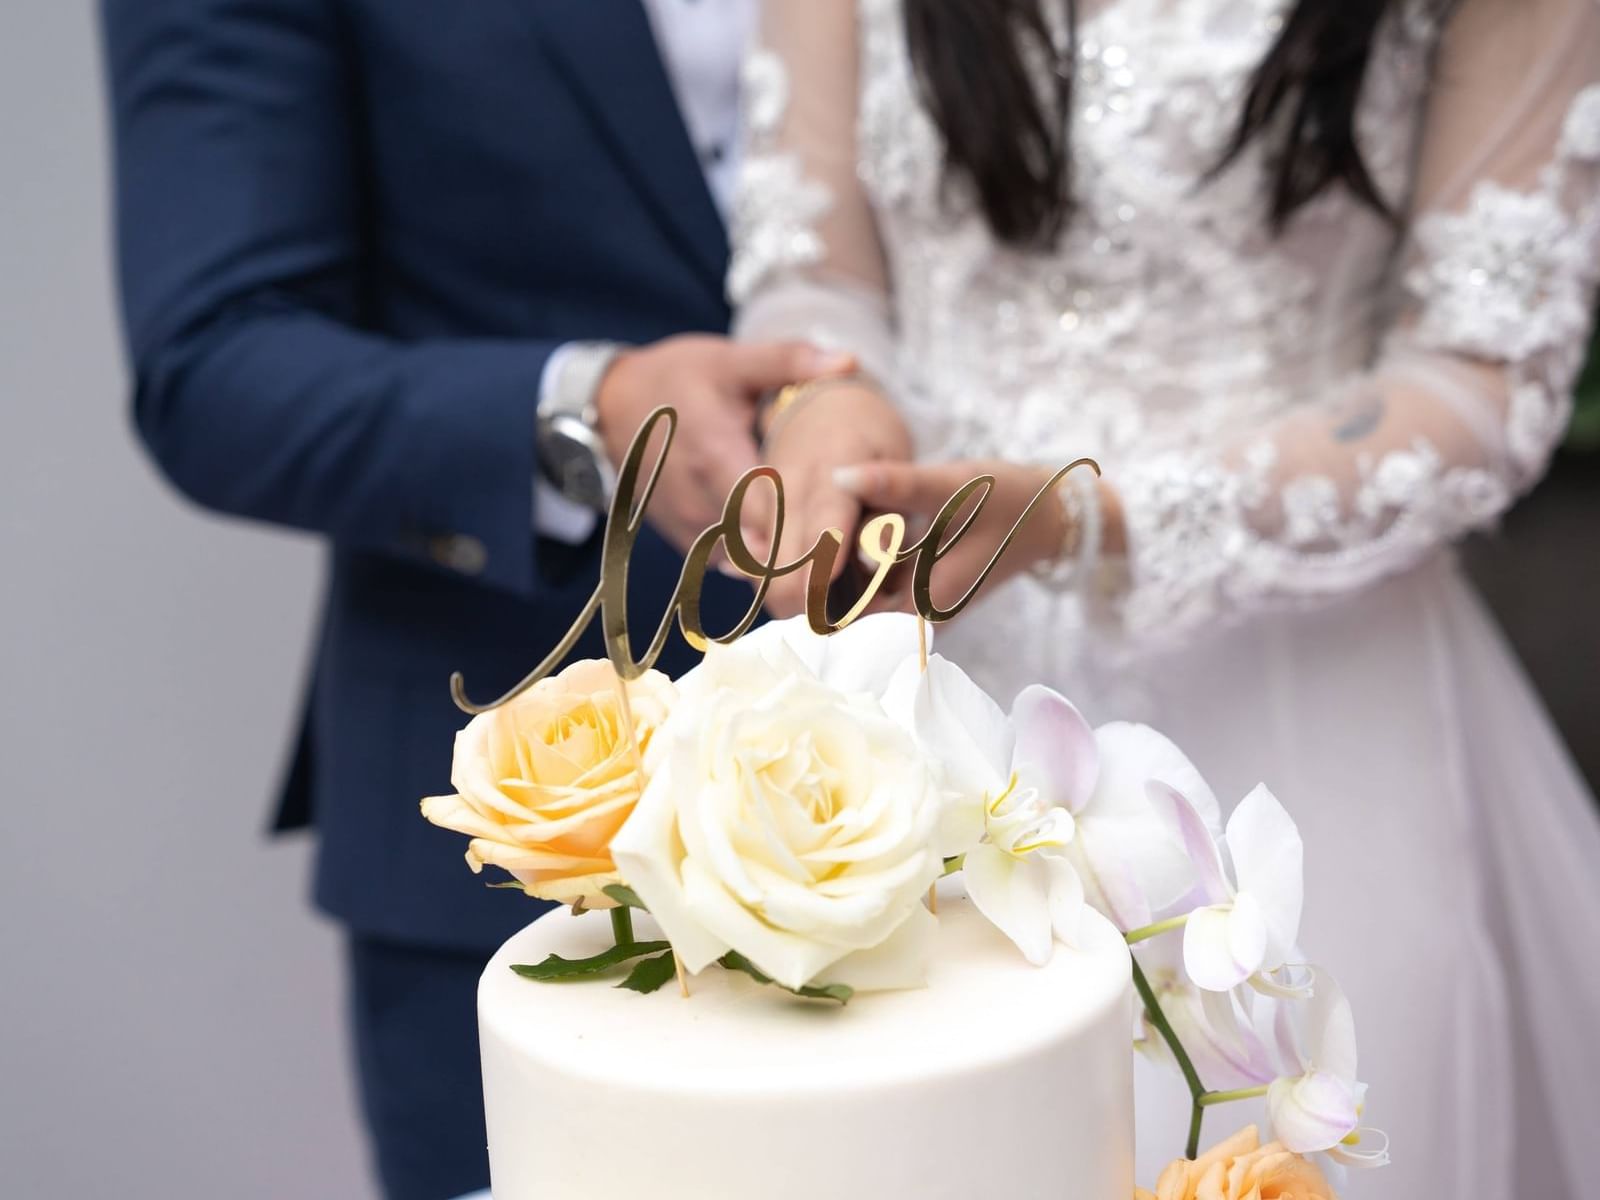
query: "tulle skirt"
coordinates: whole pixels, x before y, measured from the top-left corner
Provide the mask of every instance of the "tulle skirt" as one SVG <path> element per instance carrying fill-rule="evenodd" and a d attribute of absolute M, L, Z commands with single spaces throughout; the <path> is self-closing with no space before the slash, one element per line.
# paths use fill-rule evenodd
<path fill-rule="evenodd" d="M 1355 1011 L 1362 1077 L 1371 1086 L 1364 1120 L 1391 1135 L 1393 1165 L 1352 1174 L 1340 1192 L 1349 1199 L 1468 1195 L 1476 1200 L 1571 1197 L 1600 1119 L 1600 830 L 1594 803 L 1500 634 L 1447 556 L 1322 610 L 1263 616 L 1111 678 L 1082 667 L 1082 656 L 1058 651 L 1087 636 L 1057 600 L 996 593 L 997 606 L 941 633 L 940 647 L 1003 696 L 1040 676 L 1039 654 L 1022 649 L 1041 634 L 1055 648 L 1054 680 L 1096 722 L 1124 717 L 1146 720 L 1173 738 L 1206 774 L 1225 810 L 1264 780 L 1298 821 L 1306 844 L 1305 952 L 1341 980 Z M 1188 1118 L 1187 1093 L 1171 1068 L 1141 1062 L 1138 1079 L 1139 1181 L 1150 1187 L 1164 1164 L 1182 1153 Z M 1203 1146 L 1261 1115 L 1259 1103 L 1210 1108 Z"/>

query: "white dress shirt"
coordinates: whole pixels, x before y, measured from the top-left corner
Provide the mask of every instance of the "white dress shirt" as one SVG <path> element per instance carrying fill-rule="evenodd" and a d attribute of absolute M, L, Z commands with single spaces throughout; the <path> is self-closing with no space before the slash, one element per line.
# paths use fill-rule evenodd
<path fill-rule="evenodd" d="M 643 0 L 664 66 L 715 203 L 726 219 L 737 175 L 740 146 L 739 80 L 741 62 L 755 30 L 760 0 Z M 598 515 L 561 495 L 541 475 L 535 476 L 535 524 L 541 534 L 573 543 L 585 541 L 597 524 Z M 541 395 L 561 369 L 563 349 L 559 347 L 546 362 L 541 381 Z"/>
<path fill-rule="evenodd" d="M 681 112 L 716 203 L 726 218 L 732 198 L 740 147 L 739 77 L 742 60 L 755 32 L 760 0 L 643 0 Z"/>

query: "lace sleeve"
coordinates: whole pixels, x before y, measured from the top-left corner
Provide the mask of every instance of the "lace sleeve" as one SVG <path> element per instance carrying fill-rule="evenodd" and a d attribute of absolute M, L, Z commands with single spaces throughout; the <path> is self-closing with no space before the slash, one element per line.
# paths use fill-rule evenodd
<path fill-rule="evenodd" d="M 1124 516 L 1130 584 L 1122 599 L 1122 622 L 1136 638 L 1160 640 L 1266 605 L 1344 593 L 1415 564 L 1441 544 L 1492 521 L 1540 476 L 1568 421 L 1572 386 L 1583 354 L 1600 260 L 1600 6 L 1593 0 L 1466 1 L 1444 32 L 1425 126 L 1402 266 L 1404 302 L 1372 369 L 1244 439 L 1198 452 L 1174 452 L 1127 465 L 1112 479 Z"/>
<path fill-rule="evenodd" d="M 746 146 L 732 217 L 733 257 L 728 278 L 728 291 L 738 310 L 734 333 L 740 338 L 803 338 L 830 349 L 851 350 L 874 376 L 889 385 L 893 380 L 894 340 L 885 265 L 870 205 L 857 179 L 858 37 L 855 0 L 765 0 L 758 42 L 745 62 L 743 81 Z"/>

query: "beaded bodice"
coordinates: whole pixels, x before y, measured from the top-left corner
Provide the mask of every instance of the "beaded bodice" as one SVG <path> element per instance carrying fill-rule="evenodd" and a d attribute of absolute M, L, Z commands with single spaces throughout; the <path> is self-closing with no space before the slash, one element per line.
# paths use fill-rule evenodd
<path fill-rule="evenodd" d="M 1073 218 L 1054 253 L 1019 253 L 997 245 L 962 189 L 941 187 L 942 153 L 936 129 L 916 98 L 897 0 L 868 0 L 863 6 L 859 174 L 872 200 L 896 298 L 901 395 L 929 454 L 1014 454 L 1019 446 L 1043 459 L 1088 452 L 1110 467 L 1134 452 L 1181 445 L 1275 412 L 1317 375 L 1358 364 L 1370 353 L 1377 323 L 1373 307 L 1396 240 L 1389 225 L 1344 193 L 1325 195 L 1279 240 L 1262 218 L 1263 151 L 1253 145 L 1234 169 L 1207 181 L 1227 146 L 1249 78 L 1281 22 L 1282 0 L 1186 1 L 1118 0 L 1094 12 L 1079 31 L 1074 79 Z M 1400 203 L 1405 198 L 1428 44 L 1420 37 L 1387 39 L 1365 115 L 1374 169 Z M 1329 250 L 1341 257 L 1342 278 L 1327 279 Z"/>

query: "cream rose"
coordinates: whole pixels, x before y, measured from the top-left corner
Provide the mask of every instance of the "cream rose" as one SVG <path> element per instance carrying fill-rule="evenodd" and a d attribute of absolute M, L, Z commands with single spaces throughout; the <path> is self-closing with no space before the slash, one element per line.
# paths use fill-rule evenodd
<path fill-rule="evenodd" d="M 595 908 L 615 905 L 600 889 L 621 881 L 611 855 L 611 841 L 633 810 L 643 789 L 619 696 L 620 678 L 607 660 L 583 660 L 538 683 L 507 704 L 474 717 L 456 737 L 451 781 L 458 794 L 422 800 L 422 814 L 432 823 L 471 836 L 466 860 L 475 873 L 488 863 L 508 870 L 531 896 Z M 626 686 L 641 755 L 672 708 L 676 691 L 666 676 L 652 670 Z"/>
<path fill-rule="evenodd" d="M 1193 1161 L 1177 1160 L 1162 1172 L 1155 1194 L 1139 1190 L 1135 1200 L 1337 1200 L 1334 1192 L 1317 1166 L 1275 1142 L 1261 1147 L 1256 1127 L 1249 1126 Z"/>
<path fill-rule="evenodd" d="M 679 701 L 649 748 L 650 783 L 633 816 L 612 844 L 618 867 L 662 927 L 684 967 L 695 973 L 734 949 L 778 982 L 793 988 L 813 983 L 843 983 L 861 989 L 917 986 L 924 982 L 932 921 L 921 900 L 943 867 L 933 844 L 940 799 L 910 732 L 887 716 L 879 700 L 896 669 L 917 652 L 914 618 L 868 617 L 827 640 L 810 633 L 802 621 L 774 623 L 728 647 L 713 647 L 702 665 L 681 679 Z"/>

